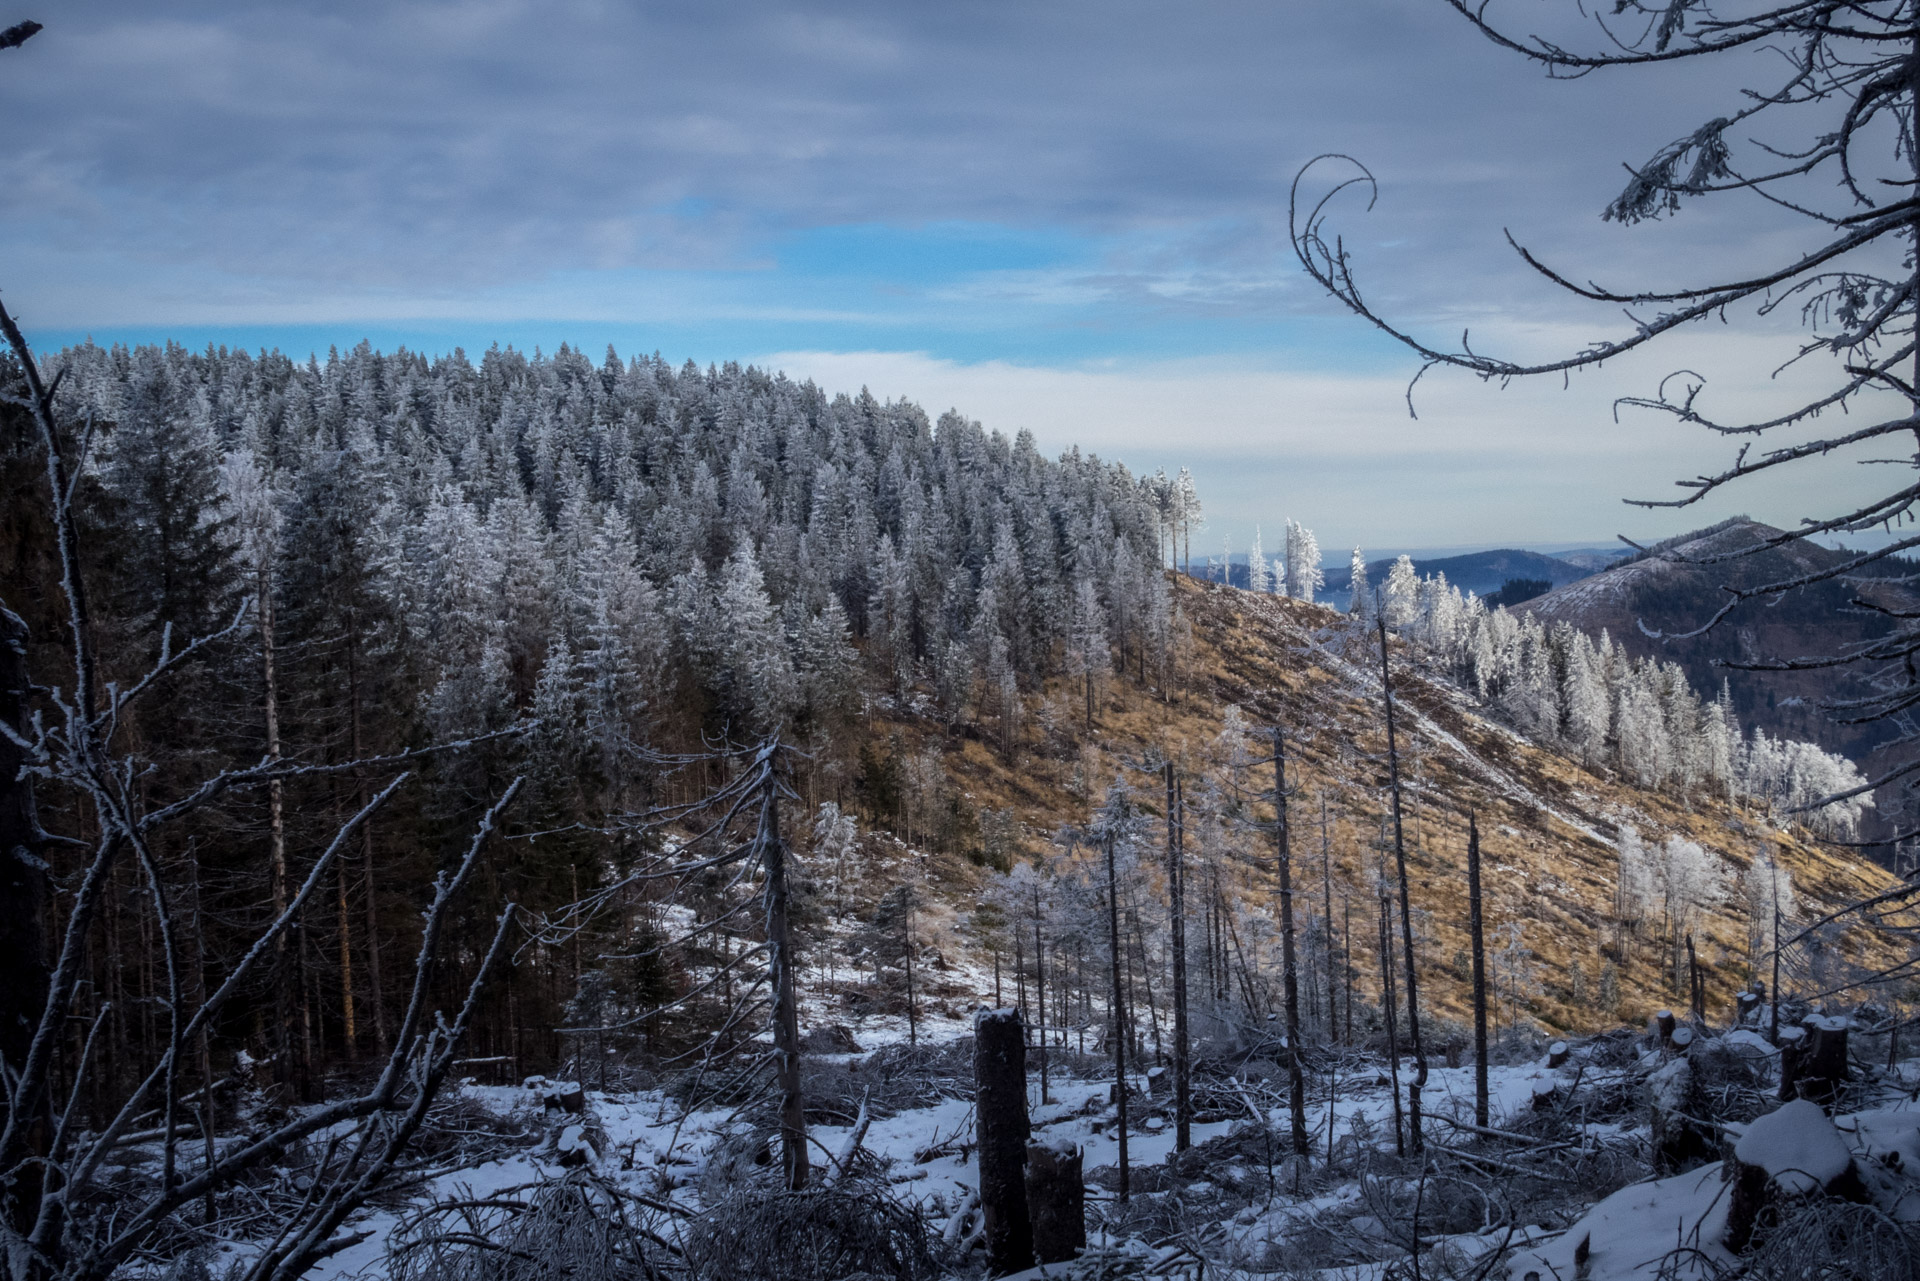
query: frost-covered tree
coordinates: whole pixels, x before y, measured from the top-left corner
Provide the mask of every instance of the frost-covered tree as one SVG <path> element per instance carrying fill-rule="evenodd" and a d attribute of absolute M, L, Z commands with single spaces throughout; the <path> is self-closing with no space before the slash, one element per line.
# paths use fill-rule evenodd
<path fill-rule="evenodd" d="M 1658 905 L 1658 890 L 1651 858 L 1634 826 L 1626 825 L 1620 829 L 1616 844 L 1618 858 L 1615 891 L 1615 918 L 1626 929 L 1636 929 Z"/>
<path fill-rule="evenodd" d="M 1084 577 L 1076 585 L 1073 598 L 1073 610 L 1067 638 L 1067 674 L 1082 686 L 1086 732 L 1092 734 L 1096 694 L 1110 670 L 1110 653 L 1104 614 L 1092 582 Z"/>
<path fill-rule="evenodd" d="M 786 637 L 768 597 L 763 576 L 750 542 L 743 537 L 726 563 L 718 583 L 715 613 L 722 636 L 715 678 L 720 704 L 728 724 L 755 735 L 777 731 L 794 706 L 797 690 L 792 661 Z"/>
<path fill-rule="evenodd" d="M 1367 564 L 1362 548 L 1355 546 L 1350 561 L 1350 594 L 1348 608 L 1349 615 L 1358 620 L 1368 619 L 1374 602 L 1368 578 Z"/>
<path fill-rule="evenodd" d="M 1797 901 L 1791 869 L 1783 867 L 1770 847 L 1760 847 L 1740 878 L 1740 892 L 1747 918 L 1747 938 L 1749 971 L 1753 978 L 1762 978 L 1764 960 L 1778 946 L 1781 927 L 1793 927 Z"/>
<path fill-rule="evenodd" d="M 1285 558 L 1285 593 L 1296 600 L 1312 601 L 1324 582 L 1317 541 L 1311 531 L 1289 518 L 1286 527 Z"/>
<path fill-rule="evenodd" d="M 1248 589 L 1255 593 L 1265 594 L 1272 590 L 1272 576 L 1263 549 L 1260 527 L 1257 524 L 1249 552 L 1249 574 Z"/>
<path fill-rule="evenodd" d="M 1675 834 L 1649 851 L 1655 891 L 1664 920 L 1676 991 L 1685 991 L 1683 941 L 1700 915 L 1719 906 L 1727 897 L 1730 879 L 1720 857 L 1695 842 Z"/>
<path fill-rule="evenodd" d="M 1389 570 L 1380 590 L 1380 607 L 1390 628 L 1401 629 L 1413 622 L 1418 614 L 1419 579 L 1409 556 L 1403 554 L 1397 558 Z"/>

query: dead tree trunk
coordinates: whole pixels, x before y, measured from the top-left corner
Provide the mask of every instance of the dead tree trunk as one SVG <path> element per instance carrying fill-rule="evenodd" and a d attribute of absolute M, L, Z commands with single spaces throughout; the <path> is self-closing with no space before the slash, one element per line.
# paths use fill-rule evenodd
<path fill-rule="evenodd" d="M 1424 1149 L 1421 1122 L 1421 1092 L 1429 1076 L 1422 1040 L 1418 1004 L 1417 967 L 1411 924 L 1408 877 L 1403 836 L 1401 789 L 1399 776 L 1393 696 L 1389 669 L 1386 631 L 1382 612 L 1378 624 L 1387 737 L 1392 816 L 1399 896 L 1399 906 L 1410 1047 L 1414 1057 L 1414 1075 L 1407 1089 L 1410 1145 L 1416 1155 Z"/>
<path fill-rule="evenodd" d="M 1848 1054 L 1848 1029 L 1844 1019 L 1816 1017 L 1806 1019 L 1797 1035 L 1786 1038 L 1782 1045 L 1778 1098 L 1784 1101 L 1795 1099 L 1809 1100 L 1826 1108 L 1832 1104 L 1840 1088 L 1851 1076 Z"/>
<path fill-rule="evenodd" d="M 1030 1130 L 1027 1108 L 1024 1025 L 1016 1009 L 984 1011 L 975 1018 L 976 1139 L 979 1155 L 979 1185 L 990 1272 L 998 1276 L 1021 1271 L 1033 1266 L 1034 1244 L 1025 1184 L 1025 1161 Z"/>
<path fill-rule="evenodd" d="M 1043 922 L 1037 884 L 1033 890 L 1033 925 L 1035 949 L 1034 973 L 1035 977 L 1036 1021 L 1035 1029 L 1039 1056 L 1040 1080 L 1040 1101 L 1044 1106 L 1049 1100 L 1048 1046 L 1047 1041 L 1048 1029 L 1046 995 L 1044 938 L 1042 931 Z"/>
<path fill-rule="evenodd" d="M 1065 1263 L 1076 1259 L 1086 1246 L 1085 1199 L 1082 1150 L 1078 1146 L 1059 1139 L 1029 1144 L 1026 1150 L 1025 1192 L 1031 1224 L 1033 1253 L 1040 1264 Z"/>
<path fill-rule="evenodd" d="M 1288 799 L 1286 789 L 1284 735 L 1277 725 L 1271 734 L 1274 748 L 1276 837 L 1282 935 L 1282 974 L 1288 1059 L 1291 1140 L 1294 1154 L 1305 1157 L 1311 1149 L 1305 1118 L 1305 1085 L 1302 1065 L 1291 863 Z"/>
<path fill-rule="evenodd" d="M 1108 890 L 1111 969 L 1111 998 L 1116 1086 L 1118 1161 L 1118 1199 L 1124 1203 L 1130 1196 L 1127 1127 L 1128 1122 L 1126 1060 L 1128 1033 L 1128 1020 L 1124 997 L 1117 887 L 1117 870 L 1114 835 L 1109 831 L 1104 837 Z"/>
<path fill-rule="evenodd" d="M 1185 942 L 1185 907 L 1182 811 L 1182 790 L 1177 782 L 1172 761 L 1165 765 L 1167 797 L 1167 844 L 1172 964 L 1173 1058 L 1176 1152 L 1185 1152 L 1191 1145 L 1191 1124 L 1190 1061 Z"/>
<path fill-rule="evenodd" d="M 909 1046 L 917 1046 L 917 1008 L 914 981 L 912 919 L 913 904 L 910 894 L 903 913 L 903 960 L 905 973 L 909 1038 Z"/>
<path fill-rule="evenodd" d="M 1379 886 L 1378 945 L 1381 975 L 1381 1006 L 1387 1042 L 1389 1072 L 1394 1111 L 1396 1155 L 1406 1155 L 1403 1106 L 1399 1086 L 1399 1050 L 1397 1024 L 1397 997 L 1394 984 L 1391 897 L 1383 874 Z"/>
<path fill-rule="evenodd" d="M 769 976 L 773 997 L 772 1017 L 777 1083 L 781 1098 L 779 1114 L 782 1145 L 782 1172 L 786 1188 L 797 1191 L 806 1185 L 809 1169 L 806 1128 L 800 1078 L 800 1052 L 790 927 L 789 892 L 785 846 L 780 834 L 779 811 L 781 785 L 778 773 L 777 745 L 769 745 L 761 750 L 761 804 L 757 841 L 766 877 L 764 893 Z"/>
<path fill-rule="evenodd" d="M 1326 797 L 1323 791 L 1320 797 L 1321 816 L 1323 896 L 1323 907 L 1326 936 L 1326 971 L 1322 978 L 1326 981 L 1328 1002 L 1326 1024 L 1327 1038 L 1330 1044 L 1337 1039 L 1337 1000 L 1338 984 L 1334 976 L 1337 952 L 1332 909 L 1333 904 L 1329 829 Z"/>
<path fill-rule="evenodd" d="M 1481 855 L 1476 816 L 1470 813 L 1468 847 L 1469 900 L 1472 973 L 1472 993 L 1475 1047 L 1475 1123 L 1484 1128 L 1490 1125 L 1487 991 L 1485 961 Z"/>
<path fill-rule="evenodd" d="M 1690 931 L 1685 938 L 1688 966 L 1691 1019 L 1696 1026 L 1704 1025 L 1704 994 L 1703 977 L 1698 961 L 1693 935 Z"/>

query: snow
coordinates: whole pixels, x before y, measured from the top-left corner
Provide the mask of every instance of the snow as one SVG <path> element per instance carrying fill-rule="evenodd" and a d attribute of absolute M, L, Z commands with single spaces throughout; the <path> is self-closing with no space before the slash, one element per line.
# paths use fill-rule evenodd
<path fill-rule="evenodd" d="M 1735 1147 L 1735 1156 L 1743 1163 L 1764 1168 L 1776 1184 L 1789 1193 L 1800 1194 L 1826 1187 L 1846 1171 L 1852 1156 L 1834 1124 L 1816 1103 L 1798 1098 L 1751 1123 Z"/>
<path fill-rule="evenodd" d="M 1548 1245 L 1518 1250 L 1509 1263 L 1508 1281 L 1580 1277 L 1588 1281 L 1651 1281 L 1657 1274 L 1678 1281 L 1716 1277 L 1735 1257 L 1722 1244 L 1726 1224 L 1727 1200 L 1719 1162 L 1671 1178 L 1629 1186 L 1602 1200 L 1565 1233 Z M 1676 1254 L 1670 1271 L 1662 1272 L 1661 1264 L 1672 1251 L 1689 1247 L 1699 1252 Z M 1584 1265 L 1576 1258 L 1583 1243 L 1587 1252 Z"/>

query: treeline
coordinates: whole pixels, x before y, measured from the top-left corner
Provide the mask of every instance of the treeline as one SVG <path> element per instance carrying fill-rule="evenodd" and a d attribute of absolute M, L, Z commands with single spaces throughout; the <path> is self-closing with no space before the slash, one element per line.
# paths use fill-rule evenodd
<path fill-rule="evenodd" d="M 1595 640 L 1561 620 L 1548 627 L 1530 614 L 1515 614 L 1448 584 L 1442 574 L 1420 579 L 1404 556 L 1389 572 L 1378 598 L 1388 624 L 1423 646 L 1445 670 L 1532 739 L 1559 746 L 1591 765 L 1606 765 L 1640 785 L 1685 795 L 1750 798 L 1778 817 L 1791 816 L 1827 836 L 1852 839 L 1873 799 L 1868 791 L 1801 813 L 1820 799 L 1864 787 L 1866 781 L 1851 761 L 1809 743 L 1772 737 L 1759 727 L 1744 733 L 1725 688 L 1714 698 L 1701 698 L 1678 663 L 1635 658 L 1602 634 Z M 1375 606 L 1362 576 L 1354 600 L 1360 618 Z"/>
<path fill-rule="evenodd" d="M 478 813 L 517 774 L 529 781 L 508 822 L 515 835 L 487 864 L 483 896 L 541 912 L 617 879 L 632 856 L 603 820 L 713 787 L 712 767 L 667 768 L 669 757 L 778 731 L 799 746 L 797 785 L 916 829 L 992 845 L 998 817 L 949 813 L 959 800 L 857 732 L 877 705 L 914 706 L 1017 752 L 1024 695 L 1050 676 L 1071 675 L 1087 701 L 1115 672 L 1165 691 L 1183 627 L 1161 567 L 1199 514 L 1190 478 L 1142 477 L 1074 450 L 1055 460 L 951 412 L 935 422 L 913 404 L 839 395 L 752 368 L 553 356 L 379 354 L 365 346 L 323 362 L 216 349 L 75 347 L 50 360 L 79 479 L 75 508 L 105 683 L 125 686 L 190 637 L 219 637 L 169 673 L 114 730 L 152 807 L 219 770 L 269 760 L 329 768 L 221 798 L 188 835 L 157 837 L 163 880 L 190 908 L 199 968 L 209 980 L 231 966 L 385 774 L 343 764 L 465 742 L 410 761 L 416 779 L 371 821 L 259 979 L 247 1014 L 216 1029 L 222 1052 L 244 1046 L 301 1094 L 318 1093 L 324 1073 L 388 1041 L 422 901 Z M 135 871 L 120 868 L 102 916 L 75 1027 L 105 1011 L 98 1107 L 152 1062 L 166 1035 L 155 994 L 163 979 Z M 44 691 L 71 684 L 42 462 L 25 414 L 3 409 L 5 600 L 28 624 L 30 667 Z M 472 1051 L 538 1070 L 565 1050 L 553 1030 L 581 1000 L 599 940 L 562 946 L 534 937 L 484 1000 Z M 48 787 L 39 800 L 48 831 L 85 838 L 79 803 Z M 490 913 L 475 910 L 455 956 L 482 951 Z M 664 992 L 677 978 L 657 966 L 622 980 Z M 55 882 L 71 873 L 52 844 Z"/>

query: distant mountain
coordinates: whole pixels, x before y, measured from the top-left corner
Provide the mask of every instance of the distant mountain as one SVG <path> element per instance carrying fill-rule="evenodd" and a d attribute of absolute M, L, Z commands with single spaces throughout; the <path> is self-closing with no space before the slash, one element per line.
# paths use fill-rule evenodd
<path fill-rule="evenodd" d="M 1745 672 L 1714 666 L 1715 662 L 1830 654 L 1883 633 L 1888 625 L 1878 616 L 1851 606 L 1857 588 L 1832 582 L 1799 588 L 1775 598 L 1744 602 L 1709 633 L 1689 639 L 1659 640 L 1646 634 L 1688 632 L 1704 624 L 1726 600 L 1721 584 L 1749 587 L 1779 581 L 1837 562 L 1847 554 L 1802 542 L 1707 566 L 1684 562 L 1757 544 L 1782 531 L 1741 517 L 1664 542 L 1516 606 L 1546 621 L 1563 620 L 1593 635 L 1603 630 L 1632 653 L 1679 662 L 1698 689 L 1715 690 L 1725 678 L 1742 723 L 1765 726 L 1770 733 L 1808 740 L 1862 761 L 1890 735 L 1888 726 L 1838 726 L 1816 704 L 1868 693 L 1868 673 L 1848 668 L 1792 673 Z M 1878 578 L 1920 572 L 1915 562 L 1893 558 L 1871 572 Z"/>
<path fill-rule="evenodd" d="M 1555 558 L 1591 571 L 1597 571 L 1607 568 L 1626 557 L 1633 554 L 1630 548 L 1622 544 L 1604 547 L 1579 548 L 1551 553 Z"/>
<path fill-rule="evenodd" d="M 1594 571 L 1561 557 L 1519 549 L 1499 549 L 1435 559 L 1414 559 L 1413 566 L 1422 578 L 1443 573 L 1451 584 L 1484 597 L 1500 590 L 1508 580 L 1545 580 L 1557 588 L 1585 577 Z M 1344 605 L 1349 591 L 1350 571 L 1344 567 L 1329 570 L 1321 598 Z M 1378 585 L 1392 565 L 1392 557 L 1368 563 L 1369 581 Z"/>

